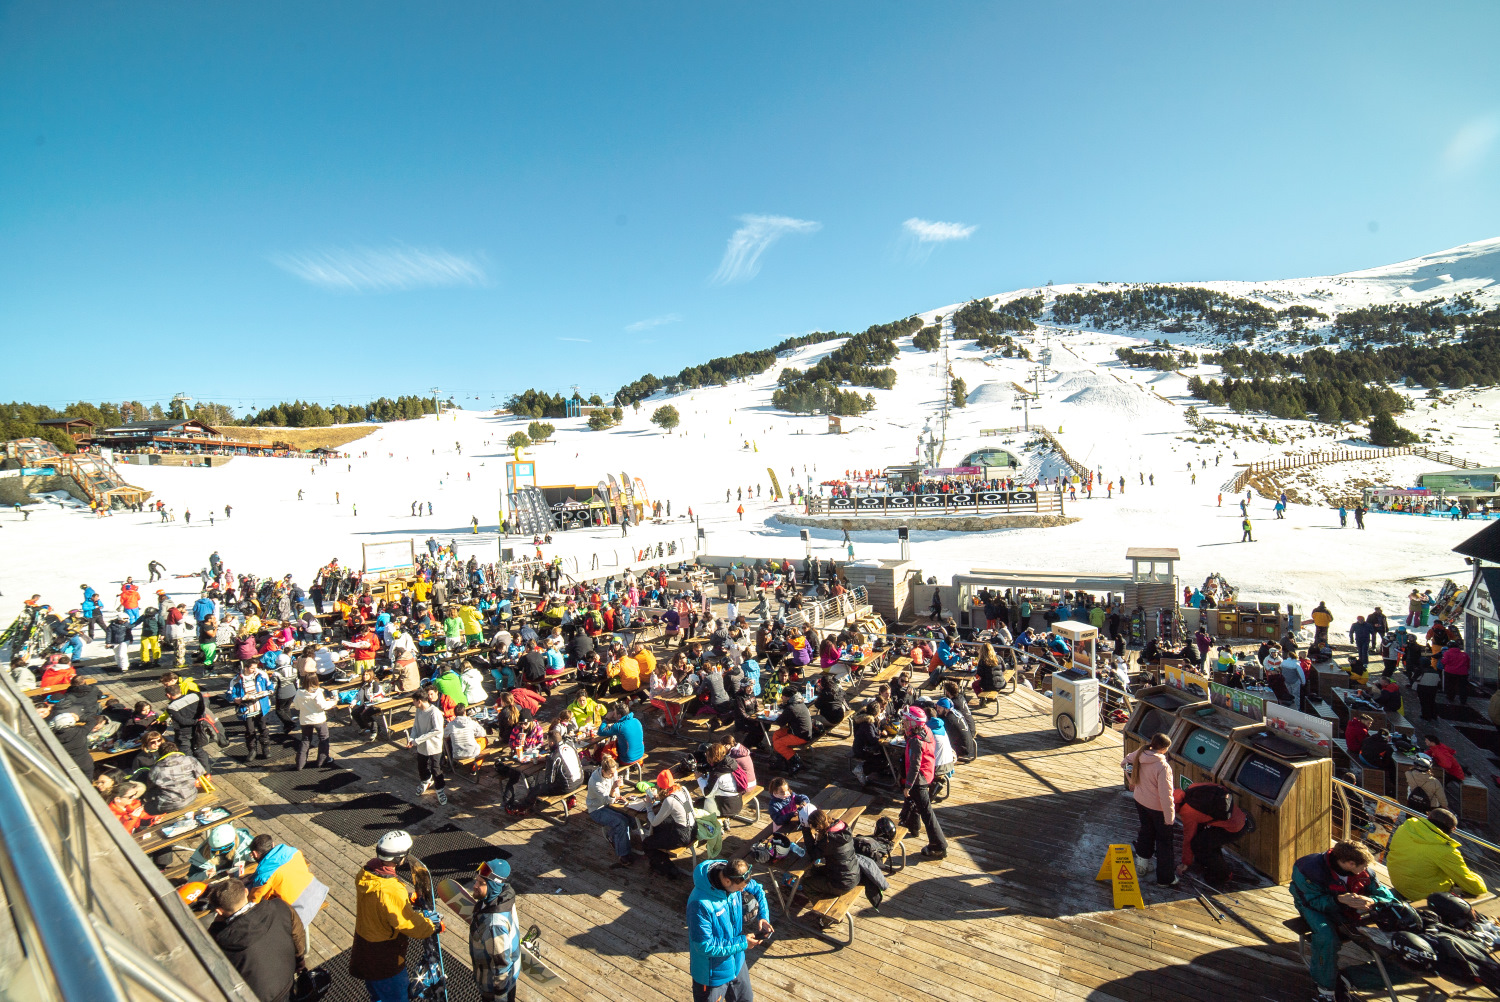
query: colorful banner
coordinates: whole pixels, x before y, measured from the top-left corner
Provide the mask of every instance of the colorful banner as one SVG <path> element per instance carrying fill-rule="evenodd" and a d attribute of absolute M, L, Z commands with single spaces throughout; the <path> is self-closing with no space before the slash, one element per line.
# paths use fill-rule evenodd
<path fill-rule="evenodd" d="M 1210 680 L 1203 676 L 1189 671 L 1183 668 L 1169 666 L 1164 669 L 1164 681 L 1166 685 L 1185 691 L 1195 693 L 1201 698 L 1206 700 L 1210 698 Z"/>
<path fill-rule="evenodd" d="M 770 477 L 774 499 L 778 501 L 782 500 L 782 491 L 776 474 L 773 468 L 768 467 L 767 471 Z"/>
<path fill-rule="evenodd" d="M 1333 721 L 1300 712 L 1276 703 L 1265 703 L 1265 722 L 1269 730 L 1276 730 L 1315 746 L 1326 755 L 1331 754 L 1334 726 Z"/>
<path fill-rule="evenodd" d="M 1253 720 L 1263 720 L 1267 713 L 1268 705 L 1264 698 L 1241 689 L 1228 686 L 1219 683 L 1210 683 L 1210 700 L 1214 705 Z"/>

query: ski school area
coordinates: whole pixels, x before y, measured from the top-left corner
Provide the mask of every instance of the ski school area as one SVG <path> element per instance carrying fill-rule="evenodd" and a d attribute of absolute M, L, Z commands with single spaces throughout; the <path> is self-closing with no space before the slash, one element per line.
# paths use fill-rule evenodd
<path fill-rule="evenodd" d="M 7 849 L 42 888 L 115 930 L 86 944 L 147 959 L 183 985 L 173 998 L 380 998 L 394 976 L 413 998 L 476 999 L 520 957 L 516 999 L 669 999 L 688 996 L 699 950 L 683 922 L 706 860 L 742 860 L 767 901 L 773 931 L 745 953 L 746 975 L 760 998 L 924 999 L 1303 999 L 1347 985 L 1371 998 L 1496 984 L 1488 957 L 1500 859 L 1489 821 L 1490 753 L 1500 748 L 1482 710 L 1496 675 L 1488 573 L 1500 550 L 1487 529 L 1458 548 L 1480 567 L 1342 644 L 1345 622 L 1371 610 L 1252 600 L 1224 576 L 1183 581 L 1176 548 L 1128 547 L 1117 573 L 973 569 L 939 585 L 912 552 L 892 560 L 686 555 L 600 575 L 563 575 L 559 561 L 485 562 L 452 546 L 379 550 L 380 569 L 325 565 L 311 581 L 257 576 L 214 555 L 204 579 L 93 596 L 105 633 L 48 610 L 46 594 L 7 631 L 5 790 L 18 809 L 0 813 Z M 223 910 L 241 884 L 290 904 L 306 934 L 287 986 L 246 985 Z M 419 897 L 395 975 L 369 961 L 381 880 Z M 1395 895 L 1437 908 L 1442 920 L 1417 944 L 1395 934 L 1410 919 Z M 28 768 L 56 778 L 78 809 L 59 825 L 46 789 L 20 781 Z M 1471 658 L 1439 706 L 1429 677 L 1454 674 L 1472 628 Z M 469 896 L 476 888 L 514 906 L 499 927 Z M 97 890 L 92 903 L 70 889 L 81 868 Z M 1482 946 L 1454 960 L 1444 937 Z M 91 848 L 81 861 L 69 853 L 78 830 Z M 478 920 L 499 937 L 470 937 Z"/>

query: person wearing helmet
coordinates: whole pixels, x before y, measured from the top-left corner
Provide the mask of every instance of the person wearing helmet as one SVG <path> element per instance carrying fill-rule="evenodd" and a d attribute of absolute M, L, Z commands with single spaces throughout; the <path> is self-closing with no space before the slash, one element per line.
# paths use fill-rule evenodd
<path fill-rule="evenodd" d="M 442 924 L 431 920 L 417 909 L 410 894 L 397 876 L 397 870 L 412 848 L 412 838 L 406 831 L 397 830 L 385 834 L 376 844 L 376 856 L 367 862 L 356 878 L 356 918 L 353 944 L 349 961 L 349 972 L 352 977 L 365 982 L 371 1002 L 408 1002 L 407 945 L 409 939 L 427 939 L 442 930 Z"/>
<path fill-rule="evenodd" d="M 245 865 L 253 861 L 251 857 L 252 835 L 247 829 L 226 822 L 213 828 L 195 850 L 189 860 L 188 880 L 193 881 L 206 881 L 220 873 L 232 871 L 242 873 Z"/>
<path fill-rule="evenodd" d="M 516 894 L 510 882 L 510 864 L 501 858 L 480 864 L 472 890 L 475 906 L 470 922 L 469 947 L 474 976 L 483 1002 L 513 1002 L 521 963 L 520 932 L 515 904 Z"/>

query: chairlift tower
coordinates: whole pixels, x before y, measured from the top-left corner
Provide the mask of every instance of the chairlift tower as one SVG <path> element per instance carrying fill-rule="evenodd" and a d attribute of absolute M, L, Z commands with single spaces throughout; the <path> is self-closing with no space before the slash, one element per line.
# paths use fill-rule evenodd
<path fill-rule="evenodd" d="M 188 406 L 194 399 L 184 392 L 179 391 L 172 399 L 170 406 L 170 415 L 174 418 L 187 418 L 190 412 Z"/>

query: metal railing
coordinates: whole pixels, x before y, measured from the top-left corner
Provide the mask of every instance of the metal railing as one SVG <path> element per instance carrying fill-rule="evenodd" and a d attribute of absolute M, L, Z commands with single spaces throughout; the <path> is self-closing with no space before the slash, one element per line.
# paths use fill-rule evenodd
<path fill-rule="evenodd" d="M 806 625 L 819 626 L 824 622 L 831 619 L 844 618 L 854 615 L 859 606 L 868 605 L 867 589 L 863 586 L 858 586 L 844 594 L 804 604 L 800 610 L 789 614 L 786 618 L 787 625 L 795 626 Z"/>
<path fill-rule="evenodd" d="M 1337 822 L 1333 830 L 1333 839 L 1341 841 L 1354 840 L 1365 841 L 1382 856 L 1387 844 L 1370 836 L 1383 829 L 1387 841 L 1396 828 L 1408 818 L 1425 818 L 1425 812 L 1416 811 L 1397 801 L 1365 789 L 1356 784 L 1334 777 L 1332 792 Z M 1463 846 L 1466 863 L 1493 885 L 1500 882 L 1500 846 L 1460 827 L 1455 829 L 1450 835 Z M 1354 797 L 1367 803 L 1361 806 L 1374 828 L 1355 829 L 1351 822 L 1355 819 Z M 1385 809 L 1377 814 L 1379 808 Z"/>
<path fill-rule="evenodd" d="M 0 996 L 63 1002 L 130 1002 L 146 997 L 172 1002 L 252 998 L 249 990 L 206 939 L 201 928 L 101 802 L 91 801 L 92 791 L 6 673 L 0 672 L 0 877 L 0 891 L 12 929 L 0 918 L 0 941 L 12 932 L 20 954 L 0 966 Z M 94 865 L 111 866 L 114 877 L 141 879 L 141 899 L 150 904 L 159 899 L 167 914 L 154 931 L 174 944 L 178 935 L 220 991 L 208 997 L 190 987 L 114 929 L 102 915 L 109 906 L 96 891 Z M 89 840 L 89 821 L 103 837 Z M 136 922 L 142 912 L 122 910 Z M 187 941 L 194 934 L 202 943 Z"/>

